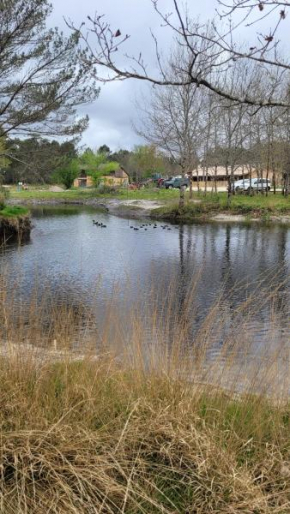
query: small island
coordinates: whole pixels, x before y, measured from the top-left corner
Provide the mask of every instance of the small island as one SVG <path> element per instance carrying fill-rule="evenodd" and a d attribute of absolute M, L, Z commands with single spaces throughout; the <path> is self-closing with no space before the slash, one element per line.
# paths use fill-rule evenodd
<path fill-rule="evenodd" d="M 0 211 L 0 241 L 1 243 L 11 239 L 16 239 L 21 242 L 21 241 L 26 240 L 30 237 L 31 226 L 31 222 L 28 209 L 20 206 L 11 206 L 7 205 L 2 207 Z"/>

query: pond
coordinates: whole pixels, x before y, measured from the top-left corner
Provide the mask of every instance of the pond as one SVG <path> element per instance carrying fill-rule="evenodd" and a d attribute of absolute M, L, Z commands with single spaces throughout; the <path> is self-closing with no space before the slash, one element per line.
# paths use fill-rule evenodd
<path fill-rule="evenodd" d="M 191 322 L 187 334 L 187 340 L 191 341 L 197 328 L 202 326 L 204 320 L 218 300 L 219 304 L 217 319 L 226 313 L 227 319 L 222 329 L 222 333 L 236 325 L 244 317 L 252 330 L 256 349 L 277 339 L 288 336 L 289 312 L 290 229 L 283 225 L 200 223 L 189 225 L 173 225 L 163 222 L 124 219 L 83 207 L 49 207 L 32 208 L 33 228 L 30 241 L 20 247 L 13 244 L 3 247 L 0 257 L 1 275 L 8 277 L 13 290 L 17 289 L 17 299 L 23 303 L 29 302 L 36 289 L 41 296 L 48 288 L 53 294 L 56 304 L 86 305 L 92 309 L 97 320 L 104 319 L 108 302 L 112 301 L 114 311 L 126 326 L 131 312 L 138 305 L 138 317 L 143 318 L 146 303 L 146 316 L 153 316 L 157 306 L 160 316 L 170 316 L 174 323 L 186 309 Z M 218 351 L 224 337 L 214 326 L 211 336 Z M 240 305 L 250 299 L 246 316 L 244 308 L 237 314 Z"/>

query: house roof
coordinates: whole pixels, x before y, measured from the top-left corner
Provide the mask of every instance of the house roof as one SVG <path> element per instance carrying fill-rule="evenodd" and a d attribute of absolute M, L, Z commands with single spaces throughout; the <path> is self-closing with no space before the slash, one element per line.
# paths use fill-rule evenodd
<path fill-rule="evenodd" d="M 127 178 L 130 176 L 129 175 L 121 165 L 117 170 L 110 172 L 109 175 L 110 176 L 118 178 Z M 90 167 L 86 165 L 82 165 L 84 166 L 81 166 L 78 178 L 86 178 L 88 175 L 87 171 L 91 168 Z M 102 171 L 100 168 L 99 171 Z"/>
<path fill-rule="evenodd" d="M 226 168 L 223 166 L 217 166 L 217 168 L 213 166 L 208 168 L 207 173 L 208 176 L 213 177 L 217 176 L 218 177 L 226 177 L 227 175 Z M 235 167 L 233 174 L 235 176 L 240 176 L 247 175 L 250 171 L 248 167 L 246 166 L 240 166 L 236 168 Z M 193 177 L 204 176 L 206 173 L 206 168 L 201 166 L 200 165 L 197 169 L 193 170 L 192 175 Z M 229 168 L 228 172 L 230 176 L 231 170 Z M 253 168 L 252 171 L 256 171 Z"/>
<path fill-rule="evenodd" d="M 128 178 L 129 176 L 128 174 L 122 166 L 121 166 L 116 170 L 115 171 L 115 176 L 119 178 Z"/>

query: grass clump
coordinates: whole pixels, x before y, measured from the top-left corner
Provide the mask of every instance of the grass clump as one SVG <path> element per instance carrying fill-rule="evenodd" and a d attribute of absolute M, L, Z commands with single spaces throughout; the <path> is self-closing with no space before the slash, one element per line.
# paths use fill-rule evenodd
<path fill-rule="evenodd" d="M 220 211 L 220 205 L 218 197 L 214 197 L 212 198 L 206 198 L 201 201 L 197 200 L 190 202 L 186 203 L 184 207 L 181 208 L 178 204 L 174 203 L 169 204 L 153 210 L 151 212 L 151 216 L 156 219 L 161 218 L 172 220 L 187 222 L 192 221 L 197 218 L 203 219 L 202 218 L 209 214 L 215 213 Z"/>
<path fill-rule="evenodd" d="M 29 212 L 27 208 L 22 207 L 18 206 L 11 206 L 7 205 L 2 209 L 0 211 L 0 216 L 11 218 L 22 216 L 26 216 L 28 213 Z"/>
<path fill-rule="evenodd" d="M 194 513 L 220 512 L 225 513 L 285 513 L 290 507 L 289 424 L 285 419 L 290 407 L 273 407 L 266 400 L 253 396 L 233 400 L 220 391 L 202 390 L 189 383 L 156 373 L 144 373 L 144 369 L 127 370 L 108 358 L 95 360 L 88 358 L 74 362 L 68 358 L 59 363 L 35 361 L 32 356 L 13 358 L 2 360 L 0 367 L 1 393 L 1 471 L 0 478 L 2 512 L 46 512 L 69 513 L 77 512 L 132 513 Z"/>
<path fill-rule="evenodd" d="M 37 513 L 174 514 L 234 514 L 284 514 L 290 511 L 290 463 L 289 346 L 287 337 L 256 352 L 253 340 L 253 314 L 260 316 L 268 303 L 272 313 L 273 335 L 281 319 L 274 316 L 275 274 L 271 283 L 267 273 L 267 291 L 263 292 L 261 276 L 256 290 L 234 309 L 227 310 L 221 299 L 217 300 L 205 315 L 199 330 L 191 331 L 197 282 L 193 281 L 181 311 L 176 312 L 174 283 L 164 304 L 153 292 L 148 299 L 149 312 L 142 296 L 142 312 L 136 306 L 126 318 L 110 296 L 102 323 L 94 324 L 87 304 L 59 303 L 46 286 L 42 298 L 37 290 L 23 303 L 19 302 L 17 283 L 11 284 L 10 274 L 0 277 L 0 384 L 0 513 Z M 211 348 L 222 339 L 222 344 L 212 359 Z"/>
<path fill-rule="evenodd" d="M 279 194 L 275 195 L 271 194 L 267 195 L 257 194 L 253 196 L 243 195 L 233 195 L 229 202 L 227 197 L 227 193 L 208 193 L 207 195 L 201 194 L 195 194 L 193 200 L 189 200 L 187 195 L 187 202 L 183 208 L 179 207 L 178 203 L 170 201 L 158 209 L 154 209 L 152 216 L 158 218 L 163 218 L 187 222 L 193 221 L 196 219 L 206 219 L 219 213 L 232 214 L 237 214 L 259 218 L 265 221 L 269 220 L 271 216 L 280 216 L 284 214 L 290 214 L 290 198 L 286 198 Z"/>

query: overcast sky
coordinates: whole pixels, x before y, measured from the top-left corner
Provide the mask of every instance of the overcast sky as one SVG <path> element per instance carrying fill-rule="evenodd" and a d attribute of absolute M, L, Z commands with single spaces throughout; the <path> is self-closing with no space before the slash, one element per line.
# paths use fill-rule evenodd
<path fill-rule="evenodd" d="M 82 0 L 78 1 L 60 0 L 52 0 L 53 12 L 48 24 L 67 30 L 63 18 L 71 19 L 77 25 L 86 20 L 87 15 L 93 16 L 96 11 L 105 15 L 114 29 L 121 29 L 122 33 L 130 33 L 130 38 L 126 45 L 126 52 L 138 55 L 141 50 L 147 63 L 152 65 L 155 60 L 154 46 L 150 34 L 150 28 L 157 35 L 163 47 L 169 49 L 172 43 L 172 33 L 168 30 L 162 28 L 160 19 L 154 11 L 150 0 Z M 134 131 L 132 124 L 137 121 L 136 100 L 147 94 L 148 86 L 132 80 L 101 85 L 101 91 L 99 97 L 93 104 L 84 106 L 81 111 L 88 114 L 90 118 L 90 124 L 88 129 L 83 135 L 81 143 L 91 147 L 94 149 L 105 143 L 113 150 L 124 148 L 128 149 L 143 142 Z M 195 10 L 195 15 L 201 15 L 207 18 L 213 15 L 217 0 L 194 0 Z M 165 13 L 172 10 L 172 0 L 161 0 L 159 4 L 163 6 Z"/>
<path fill-rule="evenodd" d="M 154 11 L 150 0 L 52 0 L 53 12 L 49 20 L 50 25 L 59 27 L 66 31 L 66 26 L 64 22 L 64 17 L 73 21 L 76 26 L 86 19 L 87 15 L 94 16 L 95 12 L 105 15 L 114 30 L 120 29 L 123 34 L 130 34 L 130 38 L 126 44 L 126 53 L 138 55 L 141 50 L 145 60 L 150 66 L 154 66 L 155 58 L 154 46 L 150 33 L 150 28 L 158 38 L 160 45 L 165 51 L 172 46 L 172 33 L 169 29 L 161 27 L 161 20 Z M 94 104 L 84 106 L 80 112 L 90 115 L 90 125 L 88 129 L 83 135 L 81 144 L 89 146 L 94 149 L 106 143 L 113 151 L 122 148 L 130 149 L 136 144 L 143 142 L 135 133 L 132 125 L 138 121 L 138 113 L 136 109 L 136 100 L 148 95 L 149 86 L 134 80 L 121 81 L 102 85 L 100 95 Z M 213 17 L 217 6 L 217 0 L 188 0 L 188 7 L 193 18 L 199 17 L 202 21 Z M 160 0 L 160 6 L 163 12 L 172 12 L 173 0 Z M 249 35 L 246 29 L 241 29 L 241 36 L 245 40 Z"/>

